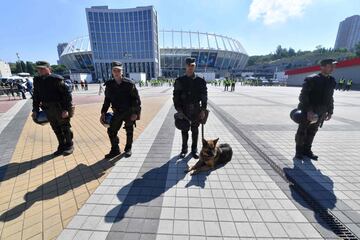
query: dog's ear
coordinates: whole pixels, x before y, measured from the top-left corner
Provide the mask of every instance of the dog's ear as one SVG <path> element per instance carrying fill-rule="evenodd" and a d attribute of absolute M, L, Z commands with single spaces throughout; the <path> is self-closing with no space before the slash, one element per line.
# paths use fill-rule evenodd
<path fill-rule="evenodd" d="M 219 139 L 219 138 L 215 139 L 214 142 L 213 140 L 215 147 L 217 143 Z"/>
<path fill-rule="evenodd" d="M 204 139 L 202 139 L 202 142 L 203 146 L 207 146 L 208 144 L 206 140 Z"/>

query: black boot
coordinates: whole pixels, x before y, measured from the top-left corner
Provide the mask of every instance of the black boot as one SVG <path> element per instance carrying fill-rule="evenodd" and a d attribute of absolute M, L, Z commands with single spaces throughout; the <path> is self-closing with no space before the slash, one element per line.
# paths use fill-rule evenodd
<path fill-rule="evenodd" d="M 301 146 L 296 146 L 296 153 L 294 158 L 298 160 L 302 160 L 304 156 L 303 155 L 303 147 Z"/>
<path fill-rule="evenodd" d="M 304 155 L 309 158 L 315 160 L 319 159 L 318 158 L 318 156 L 313 154 L 312 149 L 311 151 L 313 141 L 316 133 L 317 132 L 317 128 L 312 128 L 309 132 L 304 145 Z"/>
<path fill-rule="evenodd" d="M 63 133 L 60 129 L 59 131 L 56 131 L 55 134 L 59 143 L 57 150 L 53 153 L 54 156 L 58 156 L 62 155 L 65 148 L 65 138 Z"/>
<path fill-rule="evenodd" d="M 188 138 L 189 136 L 188 131 L 182 131 L 182 148 L 181 152 L 179 156 L 181 158 L 185 158 L 185 157 L 188 152 L 188 144 L 187 146 Z"/>
<path fill-rule="evenodd" d="M 126 131 L 127 138 L 126 143 L 125 150 L 124 148 L 125 153 L 125 157 L 130 157 L 132 154 L 132 150 L 131 152 L 132 147 L 133 137 L 133 128 L 131 125 L 131 128 L 127 128 Z"/>
<path fill-rule="evenodd" d="M 63 130 L 65 138 L 65 143 L 66 141 L 63 153 L 64 155 L 68 155 L 72 154 L 74 150 L 73 143 L 73 134 L 70 128 L 68 127 Z"/>
<path fill-rule="evenodd" d="M 318 160 L 318 156 L 313 153 L 311 149 L 312 148 L 306 148 L 304 152 L 304 156 L 305 156 L 313 160 Z"/>
<path fill-rule="evenodd" d="M 124 151 L 125 151 L 125 157 L 127 157 L 127 158 L 131 156 L 132 155 L 131 146 L 131 145 L 126 144 Z"/>
<path fill-rule="evenodd" d="M 119 140 L 118 135 L 117 137 L 117 132 L 115 132 L 109 131 L 110 128 L 108 128 L 108 135 L 111 143 L 111 149 L 109 153 L 105 155 L 106 160 L 107 159 L 110 159 L 117 156 L 118 155 L 120 155 Z"/>
<path fill-rule="evenodd" d="M 197 148 L 198 138 L 198 131 L 192 131 L 192 141 L 191 152 L 192 156 L 194 159 L 198 159 L 199 157 Z"/>
<path fill-rule="evenodd" d="M 116 147 L 112 147 L 109 153 L 105 155 L 106 160 L 107 159 L 111 159 L 121 154 L 120 150 L 118 146 Z"/>

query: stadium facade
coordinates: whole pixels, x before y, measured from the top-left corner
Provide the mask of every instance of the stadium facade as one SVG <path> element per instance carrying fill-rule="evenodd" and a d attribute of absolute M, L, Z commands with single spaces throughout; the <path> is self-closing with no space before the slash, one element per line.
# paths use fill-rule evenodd
<path fill-rule="evenodd" d="M 228 75 L 232 72 L 241 69 L 243 69 L 248 60 L 248 56 L 245 50 L 239 41 L 225 36 L 209 33 L 186 31 L 162 30 L 160 33 L 160 59 L 162 75 L 166 77 L 176 77 L 182 74 L 185 70 L 184 66 L 185 58 L 190 56 L 196 58 L 197 68 L 197 72 L 215 72 L 218 77 L 223 77 Z"/>

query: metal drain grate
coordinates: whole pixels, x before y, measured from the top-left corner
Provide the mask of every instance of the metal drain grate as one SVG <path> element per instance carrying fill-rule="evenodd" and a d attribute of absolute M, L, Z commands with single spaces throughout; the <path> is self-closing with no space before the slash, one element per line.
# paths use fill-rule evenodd
<path fill-rule="evenodd" d="M 324 208 L 291 177 L 286 175 L 281 167 L 280 167 L 265 153 L 241 130 L 233 123 L 237 121 L 234 118 L 211 102 L 209 100 L 209 104 L 214 111 L 218 118 L 219 118 L 229 126 L 238 134 L 244 139 L 247 144 L 262 158 L 270 165 L 275 172 L 281 176 L 284 181 L 290 184 L 293 188 L 303 199 L 311 208 L 314 212 L 314 213 L 319 215 L 323 221 L 327 224 L 334 233 L 339 237 L 346 240 L 355 240 L 359 239 L 356 235 L 341 222 L 337 217 L 332 214 L 330 210 Z M 232 119 L 233 121 L 229 120 Z"/>

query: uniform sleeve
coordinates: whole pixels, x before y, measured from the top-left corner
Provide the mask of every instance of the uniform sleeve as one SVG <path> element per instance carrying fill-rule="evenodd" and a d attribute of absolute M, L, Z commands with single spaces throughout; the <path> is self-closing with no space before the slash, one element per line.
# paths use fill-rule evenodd
<path fill-rule="evenodd" d="M 35 112 L 39 112 L 40 108 L 39 110 L 40 102 L 39 93 L 38 80 L 37 78 L 34 78 L 33 91 L 33 110 L 31 111 Z"/>
<path fill-rule="evenodd" d="M 298 109 L 299 109 L 306 112 L 311 111 L 312 111 L 310 104 L 309 93 L 310 95 L 311 87 L 311 80 L 308 78 L 306 78 L 303 83 L 301 92 L 299 98 L 300 103 L 299 101 Z"/>
<path fill-rule="evenodd" d="M 105 92 L 105 96 L 103 104 L 101 111 L 101 114 L 105 114 L 108 110 L 110 106 L 111 100 L 110 102 L 109 93 L 109 88 L 106 84 Z"/>
<path fill-rule="evenodd" d="M 71 92 L 67 86 L 66 85 L 64 80 L 62 79 L 60 79 L 59 82 L 59 86 L 62 98 L 60 103 L 63 110 L 68 111 L 70 111 L 72 106 L 72 97 Z"/>
<path fill-rule="evenodd" d="M 133 114 L 140 115 L 141 109 L 141 102 L 139 94 L 137 89 L 135 85 L 135 84 L 132 85 L 131 94 L 131 113 Z"/>
<path fill-rule="evenodd" d="M 206 81 L 203 79 L 202 78 L 201 90 L 200 94 L 201 98 L 201 108 L 202 110 L 206 110 L 207 106 L 208 95 L 207 90 Z"/>
<path fill-rule="evenodd" d="M 334 106 L 334 97 L 333 99 L 334 90 L 336 86 L 336 80 L 334 79 L 330 92 L 330 97 L 329 101 L 328 108 L 327 112 L 331 115 L 333 114 Z"/>
<path fill-rule="evenodd" d="M 174 85 L 173 96 L 173 100 L 174 106 L 176 110 L 181 112 L 183 111 L 181 101 L 182 86 L 179 78 L 178 77 L 175 81 Z"/>

